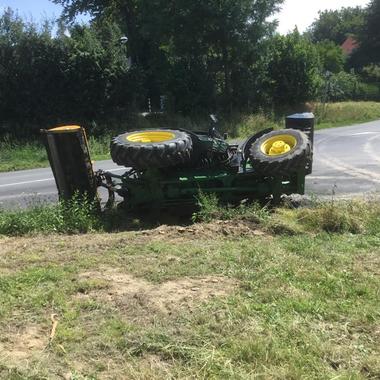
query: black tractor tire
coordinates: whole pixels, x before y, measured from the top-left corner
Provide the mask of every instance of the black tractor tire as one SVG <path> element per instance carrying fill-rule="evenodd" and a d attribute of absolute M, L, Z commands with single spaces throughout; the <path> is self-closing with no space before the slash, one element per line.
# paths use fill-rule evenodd
<path fill-rule="evenodd" d="M 299 130 L 287 129 L 273 131 L 262 136 L 253 143 L 249 151 L 249 157 L 252 167 L 257 173 L 268 176 L 290 174 L 305 168 L 311 153 L 311 144 L 306 134 Z M 296 142 L 294 147 L 286 153 L 272 156 L 263 152 L 262 147 L 266 141 L 277 136 L 282 136 L 285 135 L 290 135 Z"/>
<path fill-rule="evenodd" d="M 119 165 L 133 168 L 139 170 L 145 170 L 151 168 L 163 168 L 172 167 L 184 164 L 190 160 L 192 149 L 192 140 L 190 135 L 184 132 L 176 130 L 164 130 L 148 129 L 146 130 L 128 132 L 113 138 L 111 142 L 110 149 L 112 160 Z M 133 135 L 147 132 L 167 132 L 174 135 L 167 140 L 158 142 L 151 142 L 131 141 L 127 138 Z"/>

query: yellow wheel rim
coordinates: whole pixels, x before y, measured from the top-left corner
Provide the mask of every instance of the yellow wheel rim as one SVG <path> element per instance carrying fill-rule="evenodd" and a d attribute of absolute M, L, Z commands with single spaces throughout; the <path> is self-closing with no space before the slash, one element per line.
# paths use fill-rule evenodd
<path fill-rule="evenodd" d="M 140 132 L 134 133 L 128 136 L 127 135 L 127 140 L 131 142 L 142 143 L 157 143 L 171 140 L 175 138 L 175 137 L 174 133 L 166 131 L 148 131 L 144 132 Z"/>
<path fill-rule="evenodd" d="M 272 156 L 277 156 L 285 154 L 289 152 L 295 148 L 297 144 L 296 138 L 291 135 L 283 134 L 285 135 L 280 135 L 274 136 L 264 141 L 261 146 L 261 150 L 265 155 Z"/>

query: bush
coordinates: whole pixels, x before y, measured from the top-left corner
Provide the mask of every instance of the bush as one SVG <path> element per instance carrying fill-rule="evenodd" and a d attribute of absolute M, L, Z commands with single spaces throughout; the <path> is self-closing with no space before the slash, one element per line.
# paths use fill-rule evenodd
<path fill-rule="evenodd" d="M 360 82 L 358 86 L 356 97 L 356 100 L 368 100 L 379 101 L 380 99 L 380 85 L 378 84 L 372 83 L 368 83 Z"/>

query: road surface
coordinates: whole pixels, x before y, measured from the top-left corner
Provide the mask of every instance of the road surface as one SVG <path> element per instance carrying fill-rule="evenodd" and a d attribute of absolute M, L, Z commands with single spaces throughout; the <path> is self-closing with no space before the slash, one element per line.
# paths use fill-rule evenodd
<path fill-rule="evenodd" d="M 331 195 L 333 191 L 338 197 L 353 197 L 358 195 L 380 193 L 380 120 L 353 126 L 321 130 L 316 132 L 314 151 L 314 159 L 313 172 L 311 176 L 307 177 L 306 186 L 306 193 L 310 195 L 314 194 L 318 196 L 322 196 Z"/>
<path fill-rule="evenodd" d="M 315 139 L 313 174 L 306 178 L 306 195 L 327 196 L 334 192 L 337 197 L 351 197 L 366 194 L 380 193 L 380 120 L 378 121 L 347 127 L 328 129 L 316 132 Z M 18 206 L 26 206 L 40 202 L 57 200 L 57 192 L 54 179 L 50 168 L 0 173 L 0 207 L 7 208 Z M 95 169 L 101 169 L 120 173 L 126 169 L 117 166 L 111 161 L 102 161 L 95 164 Z"/>

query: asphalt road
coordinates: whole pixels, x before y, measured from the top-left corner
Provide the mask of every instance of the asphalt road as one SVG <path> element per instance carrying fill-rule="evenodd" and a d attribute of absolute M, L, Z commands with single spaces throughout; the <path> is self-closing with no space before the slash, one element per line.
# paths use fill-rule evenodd
<path fill-rule="evenodd" d="M 347 127 L 329 129 L 316 132 L 315 139 L 313 174 L 307 177 L 306 195 L 328 196 L 334 193 L 338 197 L 351 197 L 366 194 L 380 193 L 380 121 Z M 0 173 L 0 208 L 10 208 L 18 206 L 23 207 L 40 202 L 57 201 L 57 192 L 54 179 L 50 168 Z M 117 172 L 123 172 L 125 168 L 118 167 L 111 161 L 103 161 L 95 163 L 95 169 L 100 169 Z"/>
<path fill-rule="evenodd" d="M 306 186 L 306 194 L 311 195 L 324 196 L 334 194 L 338 197 L 350 197 L 380 193 L 380 120 L 373 122 L 347 127 L 329 129 L 318 131 L 315 136 L 313 174 L 307 177 Z"/>

